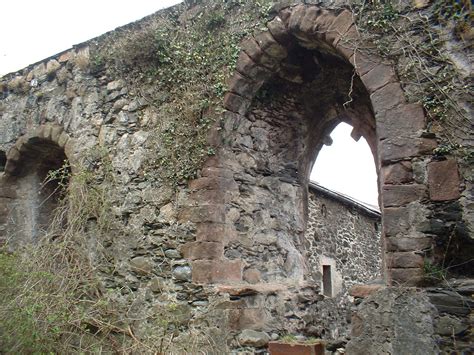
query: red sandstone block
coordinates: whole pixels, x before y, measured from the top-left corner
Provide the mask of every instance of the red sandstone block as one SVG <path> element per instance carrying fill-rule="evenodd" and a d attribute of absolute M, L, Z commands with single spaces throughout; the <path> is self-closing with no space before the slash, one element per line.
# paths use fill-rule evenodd
<path fill-rule="evenodd" d="M 384 166 L 388 163 L 413 157 L 431 154 L 437 146 L 436 140 L 432 139 L 424 138 L 397 137 L 399 138 L 392 138 L 381 141 L 378 148 L 379 155 L 379 159 Z"/>
<path fill-rule="evenodd" d="M 387 254 L 386 264 L 389 269 L 398 268 L 423 268 L 424 260 L 423 256 L 419 255 L 414 252 L 395 252 Z"/>
<path fill-rule="evenodd" d="M 325 355 L 325 348 L 324 343 L 320 342 L 315 344 L 301 344 L 297 343 L 293 344 L 280 342 L 275 342 L 271 341 L 273 342 L 269 342 L 269 351 L 270 355 Z"/>
<path fill-rule="evenodd" d="M 379 139 L 393 138 L 403 136 L 414 136 L 419 134 L 417 133 L 425 128 L 425 117 L 423 109 L 420 104 L 405 104 L 389 110 L 377 117 L 376 125 L 377 135 Z"/>
<path fill-rule="evenodd" d="M 372 56 L 369 56 L 355 49 L 352 55 L 349 59 L 349 62 L 353 65 L 355 69 L 357 74 L 360 76 L 362 76 L 368 72 L 380 63 L 380 59 Z"/>
<path fill-rule="evenodd" d="M 377 65 L 361 77 L 361 79 L 369 93 L 372 93 L 391 82 L 395 82 L 396 80 L 395 72 L 391 66 L 383 64 L 377 64 Z"/>
<path fill-rule="evenodd" d="M 202 177 L 189 182 L 189 188 L 192 190 L 199 190 L 204 189 L 211 190 L 232 191 L 238 190 L 238 186 L 233 178 L 213 177 Z"/>
<path fill-rule="evenodd" d="M 371 100 L 374 111 L 378 120 L 379 118 L 379 114 L 384 112 L 406 102 L 405 96 L 403 91 L 399 83 L 390 83 L 379 89 L 370 95 Z"/>
<path fill-rule="evenodd" d="M 382 199 L 384 207 L 396 207 L 405 205 L 411 202 L 423 199 L 427 196 L 427 190 L 424 185 L 416 184 L 410 185 L 384 185 L 383 190 Z"/>
<path fill-rule="evenodd" d="M 313 29 L 314 31 L 314 25 L 317 19 L 321 13 L 321 9 L 317 6 L 313 6 L 309 7 L 307 5 L 303 18 L 300 23 L 299 28 L 299 30 L 303 35 L 304 33 L 309 40 L 314 34 Z"/>
<path fill-rule="evenodd" d="M 353 25 L 353 13 L 347 10 L 345 10 L 339 14 L 334 21 L 328 30 L 326 34 L 326 38 L 329 43 L 333 43 L 334 46 L 336 46 L 338 42 Z"/>
<path fill-rule="evenodd" d="M 357 41 L 360 35 L 355 25 L 352 25 L 346 33 L 336 45 L 336 49 L 342 56 L 348 60 L 353 56 L 355 51 L 357 47 Z M 369 93 L 374 91 L 369 91 Z"/>
<path fill-rule="evenodd" d="M 399 184 L 408 183 L 413 181 L 413 172 L 411 162 L 403 161 L 402 162 L 391 164 L 387 166 L 382 167 L 382 171 L 383 181 L 384 184 Z"/>
<path fill-rule="evenodd" d="M 244 40 L 241 46 L 244 52 L 248 54 L 248 55 L 255 63 L 264 67 L 272 71 L 276 69 L 278 64 L 276 60 L 265 53 L 260 47 L 257 42 L 254 38 L 251 37 Z"/>
<path fill-rule="evenodd" d="M 414 238 L 406 237 L 385 237 L 385 243 L 386 251 L 393 251 L 397 252 L 408 251 L 422 251 L 431 248 L 432 244 L 431 238 L 422 238 L 412 237 Z"/>
<path fill-rule="evenodd" d="M 292 10 L 289 18 L 287 22 L 287 26 L 290 33 L 299 33 L 300 31 L 300 25 L 303 19 L 306 14 L 306 6 L 302 5 L 296 5 Z"/>
<path fill-rule="evenodd" d="M 292 11 L 290 7 L 287 7 L 279 11 L 279 15 L 281 18 L 283 22 L 287 24 L 289 18 L 292 13 Z"/>
<path fill-rule="evenodd" d="M 424 274 L 422 268 L 394 268 L 388 270 L 389 279 L 391 284 L 395 286 L 403 286 L 407 287 L 412 286 L 417 286 L 421 284 L 424 278 Z"/>
<path fill-rule="evenodd" d="M 242 281 L 242 264 L 241 260 L 223 260 L 219 261 L 203 260 L 192 261 L 192 274 L 193 282 L 204 284 L 213 283 L 236 282 Z"/>
<path fill-rule="evenodd" d="M 222 242 L 226 243 L 237 238 L 237 233 L 234 226 L 226 224 L 210 223 L 198 223 L 196 226 L 196 241 L 203 241 Z"/>
<path fill-rule="evenodd" d="M 224 247 L 223 243 L 217 242 L 211 242 L 200 241 L 194 242 L 187 243 L 182 246 L 181 251 L 185 258 L 192 260 L 219 260 L 223 258 L 224 254 Z"/>
<path fill-rule="evenodd" d="M 386 287 L 383 285 L 378 284 L 374 284 L 372 285 L 355 285 L 350 288 L 349 293 L 352 296 L 358 298 L 366 298 L 380 289 Z"/>
<path fill-rule="evenodd" d="M 185 207 L 180 211 L 179 216 L 180 221 L 188 221 L 197 223 L 200 222 L 209 222 L 224 223 L 225 219 L 225 205 L 208 205 L 192 207 Z"/>
<path fill-rule="evenodd" d="M 322 39 L 326 39 L 326 33 L 335 21 L 336 17 L 333 12 L 326 10 L 322 10 L 317 17 L 314 22 L 313 27 L 311 32 L 317 36 L 317 37 Z"/>
<path fill-rule="evenodd" d="M 458 199 L 460 196 L 459 186 L 460 188 L 460 182 L 456 160 L 448 159 L 448 160 L 432 162 L 428 164 L 428 179 L 430 199 L 434 201 L 446 201 Z"/>
<path fill-rule="evenodd" d="M 287 49 L 277 42 L 273 37 L 270 32 L 266 31 L 255 36 L 255 39 L 261 49 L 267 54 L 271 57 L 279 61 L 287 57 L 288 54 Z"/>

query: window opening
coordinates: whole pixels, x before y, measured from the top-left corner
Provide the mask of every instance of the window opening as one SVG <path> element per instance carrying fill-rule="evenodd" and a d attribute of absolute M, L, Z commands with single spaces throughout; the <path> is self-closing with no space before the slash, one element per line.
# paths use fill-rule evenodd
<path fill-rule="evenodd" d="M 366 141 L 362 136 L 357 143 L 350 136 L 352 129 L 351 125 L 342 122 L 332 131 L 331 136 L 333 143 L 329 146 L 323 146 L 318 155 L 309 179 L 331 190 L 342 193 L 373 207 L 378 207 L 378 201 L 377 174 L 375 167 L 374 159 L 371 151 Z"/>
<path fill-rule="evenodd" d="M 331 265 L 323 265 L 323 294 L 328 297 L 332 297 L 333 293 L 332 288 L 332 280 Z"/>

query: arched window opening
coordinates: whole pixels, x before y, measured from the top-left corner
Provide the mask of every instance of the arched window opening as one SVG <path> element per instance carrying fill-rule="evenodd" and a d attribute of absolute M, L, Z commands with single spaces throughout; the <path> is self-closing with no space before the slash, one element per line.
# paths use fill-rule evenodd
<path fill-rule="evenodd" d="M 332 142 L 328 145 L 323 146 L 319 153 L 311 173 L 310 180 L 320 185 L 329 189 L 349 196 L 357 200 L 370 205 L 374 208 L 378 205 L 378 197 L 377 174 L 372 153 L 366 140 L 362 136 L 357 142 L 351 138 L 351 132 L 353 129 L 349 124 L 342 122 L 330 134 Z"/>
<path fill-rule="evenodd" d="M 361 136 L 357 143 L 351 138 L 352 126 L 343 122 L 338 124 L 324 140 L 311 173 L 308 196 L 308 217 L 306 237 L 310 246 L 310 265 L 316 282 L 320 280 L 322 293 L 329 297 L 344 296 L 354 284 L 369 282 L 382 277 L 382 253 L 380 225 L 380 216 L 378 201 L 377 173 L 372 152 L 366 140 Z M 320 211 L 324 208 L 325 212 L 322 219 Z"/>

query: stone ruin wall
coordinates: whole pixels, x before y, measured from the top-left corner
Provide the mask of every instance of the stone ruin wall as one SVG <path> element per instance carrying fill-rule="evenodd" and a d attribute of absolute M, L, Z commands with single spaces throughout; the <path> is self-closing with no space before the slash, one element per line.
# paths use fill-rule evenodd
<path fill-rule="evenodd" d="M 38 230 L 26 228 L 18 201 L 25 201 L 24 194 L 38 192 L 33 174 L 18 171 L 24 163 L 35 165 L 35 151 L 60 149 L 71 163 L 91 169 L 98 163 L 89 153 L 105 154 L 110 159 L 114 178 L 108 194 L 120 227 L 103 240 L 94 241 L 94 221 L 90 227 L 90 255 L 102 255 L 115 267 L 113 276 L 99 266 L 105 288 L 119 291 L 116 295 L 124 305 L 141 299 L 146 306 L 133 308 L 132 316 L 141 317 L 150 309 L 166 302 L 168 293 L 175 295 L 185 315 L 207 307 L 210 295 L 225 294 L 229 299 L 220 310 L 228 328 L 237 333 L 245 328 L 271 332 L 298 332 L 332 338 L 340 336 L 332 326 L 331 303 L 320 294 L 320 286 L 305 267 L 313 250 L 319 251 L 307 244 L 308 233 L 315 225 L 310 214 L 321 209 L 320 201 L 308 197 L 308 175 L 317 153 L 332 129 L 342 120 L 355 126 L 354 136 L 364 135 L 373 151 L 379 175 L 381 193 L 384 279 L 390 284 L 417 285 L 423 281 L 423 251 L 432 248 L 439 251 L 446 246 L 446 234 L 455 231 L 463 238 L 469 238 L 469 206 L 473 205 L 470 184 L 455 158 L 439 159 L 431 154 L 437 144 L 435 135 L 427 132 L 423 110 L 419 105 L 407 103 L 392 68 L 362 54 L 354 57 L 349 39 L 356 35 L 348 11 L 321 10 L 313 5 L 278 6 L 278 16 L 268 24 L 268 31 L 245 42 L 224 103 L 222 142 L 215 156 L 207 161 L 199 178 L 175 190 L 143 173 L 144 157 L 153 152 L 151 127 L 159 116 L 156 107 L 150 105 L 124 81 L 84 71 L 80 62 L 89 56 L 88 43 L 2 78 L 0 149 L 4 172 L 0 177 L 0 238 L 32 239 Z M 346 91 L 352 75 L 352 65 L 356 65 L 353 108 L 344 110 L 338 94 Z M 318 32 L 312 33 L 313 24 L 320 26 Z"/>

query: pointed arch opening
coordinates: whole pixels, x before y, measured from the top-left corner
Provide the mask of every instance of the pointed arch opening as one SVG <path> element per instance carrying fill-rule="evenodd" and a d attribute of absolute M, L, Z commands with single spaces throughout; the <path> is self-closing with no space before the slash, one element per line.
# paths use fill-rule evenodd
<path fill-rule="evenodd" d="M 367 142 L 364 137 L 357 137 L 357 141 L 352 137 L 353 127 L 346 123 L 341 122 L 334 129 L 326 140 L 326 144 L 319 151 L 311 171 L 310 180 L 313 182 L 336 192 L 344 194 L 356 200 L 369 205 L 375 209 L 379 209 L 377 173 L 374 157 Z"/>

